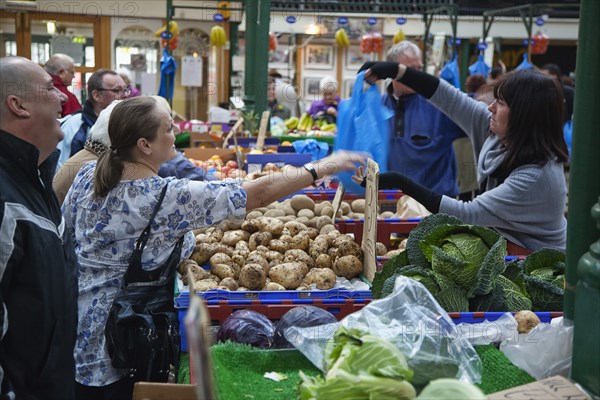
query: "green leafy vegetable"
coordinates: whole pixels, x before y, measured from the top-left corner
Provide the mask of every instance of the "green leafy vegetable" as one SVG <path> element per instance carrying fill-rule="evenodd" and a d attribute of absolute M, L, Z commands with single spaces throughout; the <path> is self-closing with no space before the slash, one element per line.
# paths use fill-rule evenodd
<path fill-rule="evenodd" d="M 399 254 L 391 258 L 386 262 L 384 264 L 380 272 L 376 272 L 373 280 L 371 288 L 372 296 L 376 299 L 382 298 L 393 291 L 393 283 L 392 286 L 392 290 L 387 291 L 385 296 L 382 293 L 383 287 L 386 280 L 395 274 L 397 270 L 407 265 L 408 265 L 408 260 L 407 253 L 408 252 L 404 251 Z"/>
<path fill-rule="evenodd" d="M 484 400 L 487 398 L 482 391 L 477 387 L 469 383 L 463 382 L 456 379 L 442 378 L 430 382 L 417 397 L 417 400 L 445 400 L 450 399 L 473 400 Z"/>
<path fill-rule="evenodd" d="M 563 309 L 564 290 L 565 280 L 565 255 L 560 251 L 548 248 L 537 251 L 526 258 L 523 263 L 523 268 L 525 273 L 524 280 L 525 287 L 533 303 L 533 309 L 537 311 L 559 311 Z"/>
<path fill-rule="evenodd" d="M 334 336 L 333 341 L 329 343 L 326 352 L 326 373 L 325 378 L 318 377 L 314 378 L 308 377 L 301 374 L 302 382 L 299 390 L 301 399 L 414 399 L 416 395 L 415 389 L 409 382 L 413 374 L 405 357 L 395 345 L 383 339 L 356 329 L 348 330 L 341 327 Z"/>
<path fill-rule="evenodd" d="M 506 240 L 494 231 L 483 227 L 472 225 L 452 225 L 444 224 L 434 228 L 423 239 L 419 244 L 424 256 L 430 261 L 433 270 L 453 280 L 459 288 L 466 290 L 469 298 L 479 295 L 487 294 L 491 292 L 495 285 L 495 278 L 503 272 L 506 266 L 505 262 L 506 250 Z"/>
<path fill-rule="evenodd" d="M 516 312 L 522 310 L 530 310 L 532 307 L 532 302 L 525 291 L 517 284 L 500 274 L 496 279 L 496 286 L 492 292 L 486 295 L 481 296 L 477 296 L 469 301 L 471 311 L 505 311 Z"/>
<path fill-rule="evenodd" d="M 434 229 L 442 224 L 455 225 L 462 225 L 463 223 L 458 218 L 441 213 L 437 214 L 434 214 L 422 219 L 418 225 L 410 233 L 407 241 L 406 250 L 408 256 L 408 260 L 407 264 L 411 264 L 431 268 L 430 262 L 423 254 L 418 244 Z"/>

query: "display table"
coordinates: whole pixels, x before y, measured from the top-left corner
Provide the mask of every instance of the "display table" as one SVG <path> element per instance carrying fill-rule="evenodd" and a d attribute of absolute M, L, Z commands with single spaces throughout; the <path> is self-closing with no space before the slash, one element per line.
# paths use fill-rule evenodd
<path fill-rule="evenodd" d="M 321 372 L 297 350 L 262 350 L 243 345 L 228 343 L 217 344 L 212 347 L 212 361 L 214 365 L 217 399 L 250 399 L 273 400 L 293 399 L 297 397 L 297 388 L 300 382 L 299 371 L 311 376 L 317 375 Z M 511 363 L 496 347 L 491 346 L 476 346 L 475 348 L 482 361 L 483 369 L 482 382 L 478 385 L 485 394 L 491 393 L 536 381 L 531 376 Z M 182 353 L 179 378 L 179 383 L 189 383 L 189 357 L 187 353 Z M 267 372 L 277 372 L 287 376 L 286 380 L 275 382 L 262 376 Z"/>

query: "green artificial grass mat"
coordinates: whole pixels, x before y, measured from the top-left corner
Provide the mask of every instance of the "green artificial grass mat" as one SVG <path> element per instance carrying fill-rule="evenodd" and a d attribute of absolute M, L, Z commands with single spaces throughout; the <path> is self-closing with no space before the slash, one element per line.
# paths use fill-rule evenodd
<path fill-rule="evenodd" d="M 217 398 L 223 400 L 238 399 L 285 400 L 297 398 L 297 388 L 300 381 L 298 372 L 301 370 L 307 375 L 317 376 L 321 372 L 297 350 L 262 350 L 244 345 L 229 343 L 223 343 L 212 346 L 211 351 L 217 389 Z M 476 346 L 475 348 L 482 361 L 483 369 L 482 382 L 476 385 L 486 394 L 492 393 L 536 381 L 531 376 L 511 363 L 494 345 L 487 346 Z M 188 353 L 182 353 L 178 381 L 180 383 L 189 383 L 189 357 Z M 276 372 L 286 375 L 288 379 L 278 382 L 263 377 L 265 372 Z"/>
<path fill-rule="evenodd" d="M 482 362 L 483 366 L 482 382 L 476 385 L 486 394 L 494 393 L 496 392 L 536 381 L 535 379 L 526 372 L 512 364 L 510 360 L 498 349 L 491 344 L 486 346 L 474 346 Z"/>

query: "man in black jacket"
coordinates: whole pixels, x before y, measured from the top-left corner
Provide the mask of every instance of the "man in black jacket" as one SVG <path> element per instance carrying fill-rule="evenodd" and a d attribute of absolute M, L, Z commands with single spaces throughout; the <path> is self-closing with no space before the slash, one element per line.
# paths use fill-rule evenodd
<path fill-rule="evenodd" d="M 66 97 L 54 87 L 52 79 L 38 64 L 22 57 L 5 57 L 0 59 L 0 305 L 0 399 L 70 399 L 74 397 L 75 365 L 73 356 L 77 319 L 77 264 L 71 238 L 64 235 L 64 223 L 58 201 L 52 189 L 52 181 L 58 157 L 57 144 L 63 136 L 57 120 Z"/>

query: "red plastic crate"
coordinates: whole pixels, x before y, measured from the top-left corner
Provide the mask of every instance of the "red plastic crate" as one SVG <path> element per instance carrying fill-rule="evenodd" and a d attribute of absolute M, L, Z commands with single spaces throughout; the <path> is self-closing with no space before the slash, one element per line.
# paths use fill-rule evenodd
<path fill-rule="evenodd" d="M 372 299 L 366 299 L 356 302 L 352 299 L 338 300 L 334 301 L 328 300 L 314 299 L 304 302 L 300 302 L 289 300 L 283 300 L 277 304 L 266 304 L 259 300 L 253 300 L 248 302 L 248 304 L 229 304 L 227 300 L 221 301 L 217 304 L 207 305 L 213 327 L 221 325 L 229 315 L 238 310 L 245 309 L 255 311 L 264 315 L 272 321 L 278 321 L 285 313 L 293 308 L 304 305 L 309 305 L 321 308 L 329 312 L 336 317 L 337 320 L 341 320 L 348 315 L 363 308 Z M 179 309 L 178 314 L 180 323 L 181 345 L 181 351 L 188 352 L 188 347 L 184 323 L 183 322 L 188 309 Z M 206 329 L 213 330 L 217 328 L 206 327 Z"/>

